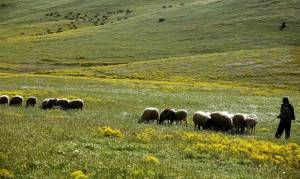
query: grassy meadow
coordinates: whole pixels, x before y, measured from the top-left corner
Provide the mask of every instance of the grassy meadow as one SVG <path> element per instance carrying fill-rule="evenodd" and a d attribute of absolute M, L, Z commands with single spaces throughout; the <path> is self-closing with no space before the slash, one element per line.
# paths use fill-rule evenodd
<path fill-rule="evenodd" d="M 21 95 L 25 97 L 36 96 L 39 104 L 44 98 L 52 97 L 73 99 L 80 98 L 85 101 L 84 109 L 80 111 L 43 110 L 35 108 L 0 106 L 0 178 L 213 178 L 300 178 L 300 125 L 298 117 L 300 113 L 300 35 L 299 0 L 280 1 L 276 0 L 265 1 L 261 0 L 232 0 L 228 1 L 206 0 L 167 1 L 99 0 L 78 1 L 74 0 L 50 0 L 40 1 L 0 0 L 0 95 Z M 194 131 L 192 117 L 194 111 L 227 111 L 233 113 L 256 113 L 259 119 L 255 134 L 237 135 L 207 131 Z M 167 108 L 184 109 L 188 110 L 188 125 L 176 125 L 138 124 L 137 121 L 143 109 L 151 106 L 161 109 Z M 296 121 L 292 122 L 291 139 L 274 139 L 274 134 L 278 124 L 278 116 L 282 96 L 289 96 L 296 113 Z M 287 24 L 287 30 L 278 31 L 280 25 L 284 20 Z M 158 24 L 159 18 L 166 20 Z M 61 27 L 63 32 L 56 32 Z"/>

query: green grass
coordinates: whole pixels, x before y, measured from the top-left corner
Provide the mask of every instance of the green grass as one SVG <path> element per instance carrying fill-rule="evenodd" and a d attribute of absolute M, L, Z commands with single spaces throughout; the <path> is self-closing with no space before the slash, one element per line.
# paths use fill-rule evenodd
<path fill-rule="evenodd" d="M 196 136 L 209 139 L 217 136 L 235 146 L 238 142 L 255 146 L 254 141 L 266 146 L 283 148 L 295 144 L 294 162 L 299 164 L 300 126 L 298 119 L 300 112 L 299 33 L 300 29 L 299 0 L 280 1 L 276 0 L 265 1 L 259 0 L 250 1 L 242 0 L 219 1 L 213 0 L 190 0 L 184 1 L 174 0 L 170 1 L 100 0 L 77 1 L 73 0 L 51 0 L 39 1 L 1 0 L 0 8 L 0 94 L 31 96 L 36 96 L 39 104 L 44 98 L 52 97 L 65 98 L 82 98 L 85 102 L 84 111 L 45 111 L 38 108 L 29 109 L 0 106 L 0 169 L 6 169 L 12 172 L 16 178 L 68 178 L 73 171 L 81 170 L 92 178 L 223 178 L 300 178 L 299 165 L 285 165 L 253 160 L 251 152 L 245 155 L 215 150 L 208 151 L 197 149 L 197 144 L 205 141 Z M 193 133 L 192 114 L 197 110 L 254 113 L 260 118 L 256 133 L 252 135 L 235 135 L 202 131 Z M 174 126 L 150 124 L 136 124 L 143 109 L 150 106 L 156 107 L 161 110 L 165 108 L 188 109 L 188 126 Z M 283 139 L 275 140 L 273 136 L 278 124 L 278 114 L 282 96 L 289 96 L 295 108 L 297 120 L 292 124 L 292 136 L 287 142 Z M 128 9 L 134 11 L 126 15 L 122 13 L 111 15 L 104 25 L 95 26 L 93 23 L 80 21 L 77 30 L 69 29 L 68 24 L 72 21 L 64 18 L 68 12 L 86 14 L 93 17 L 97 12 L 101 16 L 109 12 Z M 120 138 L 105 137 L 97 129 L 104 126 L 108 126 L 121 131 L 124 137 Z M 35 35 L 50 30 L 54 33 L 61 26 L 65 32 L 42 35 Z M 44 14 L 57 11 L 62 15 L 57 18 L 52 18 Z M 283 21 L 287 22 L 288 28 L 283 31 L 277 31 Z M 159 162 L 146 161 L 145 156 L 155 156 Z M 196 138 L 191 140 L 184 137 L 187 132 Z M 145 130 L 155 130 L 154 134 L 141 133 Z M 216 145 L 218 141 L 206 142 L 205 145 Z M 166 18 L 164 22 L 158 24 L 158 18 Z M 269 160 L 276 159 L 275 153 Z"/>
<path fill-rule="evenodd" d="M 180 146 L 190 144 L 188 141 L 183 141 L 180 136 L 183 132 L 194 131 L 191 119 L 193 111 L 201 110 L 210 111 L 223 110 L 234 112 L 256 113 L 260 120 L 255 135 L 236 136 L 221 134 L 232 139 L 237 138 L 248 140 L 255 139 L 269 141 L 275 144 L 285 145 L 288 143 L 284 139 L 276 141 L 273 136 L 278 122 L 275 118 L 279 109 L 281 95 L 274 97 L 265 97 L 233 93 L 229 90 L 217 91 L 171 91 L 147 88 L 147 86 L 143 89 L 132 87 L 130 83 L 108 83 L 97 80 L 66 77 L 47 77 L 15 75 L 1 78 L 2 94 L 8 94 L 17 93 L 25 96 L 36 95 L 39 100 L 51 96 L 75 98 L 80 97 L 84 99 L 86 104 L 83 111 L 44 111 L 37 108 L 33 109 L 1 107 L 1 167 L 12 170 L 16 177 L 34 178 L 45 177 L 65 178 L 75 170 L 86 170 L 92 177 L 113 177 L 123 175 L 128 177 L 137 175 L 146 176 L 177 177 L 181 176 L 226 177 L 251 178 L 249 177 L 261 178 L 282 177 L 286 176 L 293 177 L 299 176 L 299 169 L 287 168 L 279 168 L 279 166 L 265 164 L 261 165 L 251 162 L 246 158 L 237 159 L 233 156 L 228 158 L 217 154 L 212 156 L 199 153 L 202 158 L 186 156 Z M 168 107 L 177 108 L 186 108 L 189 112 L 189 126 L 158 126 L 154 124 L 146 124 L 138 125 L 137 120 L 143 108 L 148 106 L 155 106 L 161 109 Z M 153 139 L 145 143 L 136 139 L 136 134 L 146 127 L 157 129 L 161 135 L 171 135 L 176 136 L 166 141 Z M 121 130 L 126 137 L 120 139 L 105 138 L 96 132 L 97 127 L 110 126 Z M 298 143 L 300 138 L 298 131 L 300 127 L 299 122 L 293 122 L 292 137 L 288 142 Z M 145 163 L 144 157 L 149 154 L 156 156 L 160 161 L 160 166 Z M 299 96 L 293 96 L 292 101 L 295 106 L 299 106 Z M 267 127 L 267 132 L 259 130 Z M 300 112 L 296 107 L 296 114 Z M 252 169 L 258 172 L 251 173 Z"/>

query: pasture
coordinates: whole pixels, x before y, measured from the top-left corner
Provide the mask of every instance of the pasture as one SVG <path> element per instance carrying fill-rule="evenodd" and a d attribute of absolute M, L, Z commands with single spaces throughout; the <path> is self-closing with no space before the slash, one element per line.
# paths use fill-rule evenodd
<path fill-rule="evenodd" d="M 83 111 L 42 110 L 38 108 L 13 107 L 1 106 L 1 167 L 11 169 L 17 177 L 58 177 L 68 177 L 71 172 L 81 170 L 91 177 L 114 177 L 118 176 L 131 177 L 177 177 L 184 176 L 195 177 L 199 176 L 208 177 L 266 178 L 277 177 L 294 177 L 299 176 L 299 163 L 286 164 L 275 161 L 275 155 L 282 156 L 272 148 L 285 147 L 290 143 L 294 143 L 295 150 L 299 152 L 300 126 L 298 122 L 294 122 L 292 128 L 292 136 L 290 140 L 275 140 L 273 136 L 278 122 L 276 118 L 281 100 L 281 95 L 260 96 L 252 95 L 246 95 L 237 89 L 210 90 L 200 87 L 195 87 L 191 90 L 187 89 L 176 88 L 177 84 L 153 84 L 148 87 L 146 82 L 130 82 L 68 77 L 60 77 L 12 75 L 2 75 L 1 80 L 2 93 L 16 93 L 25 96 L 34 95 L 41 99 L 51 96 L 57 96 L 74 98 L 79 97 L 85 99 L 85 106 Z M 195 132 L 191 119 L 193 112 L 198 110 L 209 111 L 223 110 L 233 112 L 257 113 L 259 120 L 256 135 L 235 135 L 205 131 Z M 136 124 L 140 114 L 146 106 L 157 106 L 160 110 L 168 107 L 188 109 L 189 114 L 189 126 L 146 124 Z M 253 144 L 254 148 L 263 146 L 272 154 L 265 154 L 262 150 L 254 154 L 261 158 L 267 155 L 268 159 L 253 159 L 252 155 L 240 152 L 232 153 L 226 148 L 221 148 L 217 145 L 221 142 L 248 150 L 245 144 L 251 145 L 254 141 L 259 143 Z M 105 126 L 122 131 L 122 138 L 111 136 L 108 130 L 108 138 L 98 130 Z M 299 106 L 299 96 L 291 93 L 293 105 Z M 148 155 L 157 157 L 159 163 L 144 160 Z M 196 146 L 201 143 L 204 148 L 215 147 L 207 152 Z M 292 158 L 296 162 L 300 162 L 296 152 L 294 156 L 284 155 Z M 295 113 L 299 114 L 298 108 Z M 252 173 L 253 169 L 258 172 Z M 236 142 L 240 140 L 242 144 Z"/>

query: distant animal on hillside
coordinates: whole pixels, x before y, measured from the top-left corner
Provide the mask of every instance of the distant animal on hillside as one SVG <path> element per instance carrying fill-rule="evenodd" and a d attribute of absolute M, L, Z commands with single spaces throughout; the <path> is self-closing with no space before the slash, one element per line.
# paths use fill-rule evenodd
<path fill-rule="evenodd" d="M 0 105 L 7 105 L 9 102 L 9 96 L 7 95 L 1 95 L 0 98 Z"/>
<path fill-rule="evenodd" d="M 165 18 L 159 18 L 158 23 L 164 22 L 165 20 Z"/>
<path fill-rule="evenodd" d="M 287 27 L 285 22 L 283 22 L 280 27 L 279 30 L 282 31 Z"/>
<path fill-rule="evenodd" d="M 74 100 L 70 100 L 68 105 L 68 109 L 81 109 L 82 111 L 84 103 L 82 99 L 76 99 Z"/>
<path fill-rule="evenodd" d="M 166 121 L 170 123 L 170 124 L 174 121 L 176 120 L 176 111 L 173 109 L 167 109 L 163 110 L 160 114 L 160 117 L 158 122 L 159 124 L 163 124 L 165 120 Z"/>
<path fill-rule="evenodd" d="M 199 111 L 195 112 L 193 117 L 194 127 L 196 131 L 196 129 L 200 130 L 202 126 L 202 129 L 207 129 L 207 123 L 210 119 L 211 121 L 210 113 L 206 112 Z"/>
<path fill-rule="evenodd" d="M 159 120 L 159 110 L 157 108 L 151 107 L 147 107 L 149 108 L 145 108 L 142 113 L 138 121 L 138 123 L 144 123 L 142 122 L 149 123 L 151 121 Z"/>
<path fill-rule="evenodd" d="M 23 101 L 23 97 L 19 95 L 16 95 L 14 96 L 10 99 L 9 104 L 11 106 L 21 106 Z"/>
<path fill-rule="evenodd" d="M 26 101 L 26 107 L 35 107 L 35 106 L 37 102 L 37 98 L 33 96 L 29 97 L 28 97 Z"/>
<path fill-rule="evenodd" d="M 180 109 L 176 111 L 176 119 L 175 117 L 176 124 L 182 124 L 180 123 L 185 122 L 187 125 L 187 118 L 188 114 L 187 110 L 181 109 Z"/>

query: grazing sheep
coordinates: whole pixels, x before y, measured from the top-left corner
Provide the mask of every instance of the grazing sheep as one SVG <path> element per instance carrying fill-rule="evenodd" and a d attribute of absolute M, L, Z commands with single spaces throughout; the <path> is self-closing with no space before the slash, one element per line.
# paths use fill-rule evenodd
<path fill-rule="evenodd" d="M 68 105 L 68 109 L 81 109 L 82 111 L 83 105 L 84 103 L 82 99 L 76 99 L 74 100 L 70 100 Z"/>
<path fill-rule="evenodd" d="M 255 133 L 255 128 L 258 122 L 257 123 L 257 118 L 256 114 L 248 114 L 250 115 L 246 115 L 246 120 L 245 124 L 246 122 L 245 126 L 246 124 L 246 129 L 249 130 L 250 133 Z"/>
<path fill-rule="evenodd" d="M 195 131 L 196 129 L 200 130 L 201 125 L 202 127 L 202 129 L 206 129 L 207 128 L 206 125 L 207 127 L 207 122 L 211 120 L 210 114 L 205 112 L 199 111 L 198 111 L 194 113 L 193 120 L 195 127 Z"/>
<path fill-rule="evenodd" d="M 37 102 L 37 98 L 32 96 L 30 97 L 28 97 L 26 101 L 26 107 L 34 107 L 35 106 Z"/>
<path fill-rule="evenodd" d="M 188 113 L 187 110 L 181 109 L 180 109 L 176 111 L 176 116 L 175 121 L 176 119 L 176 124 L 178 124 L 179 122 L 180 126 L 183 120 L 187 125 L 187 117 Z"/>
<path fill-rule="evenodd" d="M 210 128 L 211 128 L 217 131 L 221 130 L 222 131 L 228 131 L 232 129 L 233 125 L 232 118 L 230 114 L 226 112 L 215 112 L 210 114 L 211 118 L 211 124 Z"/>
<path fill-rule="evenodd" d="M 232 119 L 233 123 L 233 127 L 234 127 L 236 133 L 238 133 L 243 134 L 246 126 L 246 118 L 245 114 L 238 113 L 234 115 Z"/>
<path fill-rule="evenodd" d="M 138 123 L 146 122 L 147 124 L 150 121 L 154 121 L 159 119 L 159 110 L 157 108 L 151 107 L 147 107 L 149 108 L 145 108 L 138 121 Z"/>
<path fill-rule="evenodd" d="M 9 101 L 9 96 L 5 95 L 1 95 L 0 98 L 0 105 L 7 105 Z"/>
<path fill-rule="evenodd" d="M 176 120 L 176 111 L 173 109 L 166 109 L 164 110 L 160 113 L 160 117 L 158 122 L 159 124 L 163 124 L 165 120 L 166 121 L 167 121 L 172 124 L 172 122 Z"/>
<path fill-rule="evenodd" d="M 57 101 L 57 99 L 55 98 L 47 98 L 49 99 L 44 99 L 41 103 L 40 108 L 45 109 L 49 109 L 53 108 L 53 105 L 54 107 Z"/>
<path fill-rule="evenodd" d="M 16 95 L 12 97 L 9 103 L 10 106 L 21 106 L 23 101 L 23 97 L 19 95 Z"/>
<path fill-rule="evenodd" d="M 68 109 L 69 101 L 68 99 L 57 99 L 56 104 L 55 102 L 55 106 L 60 107 L 62 108 L 60 109 L 67 110 Z"/>

